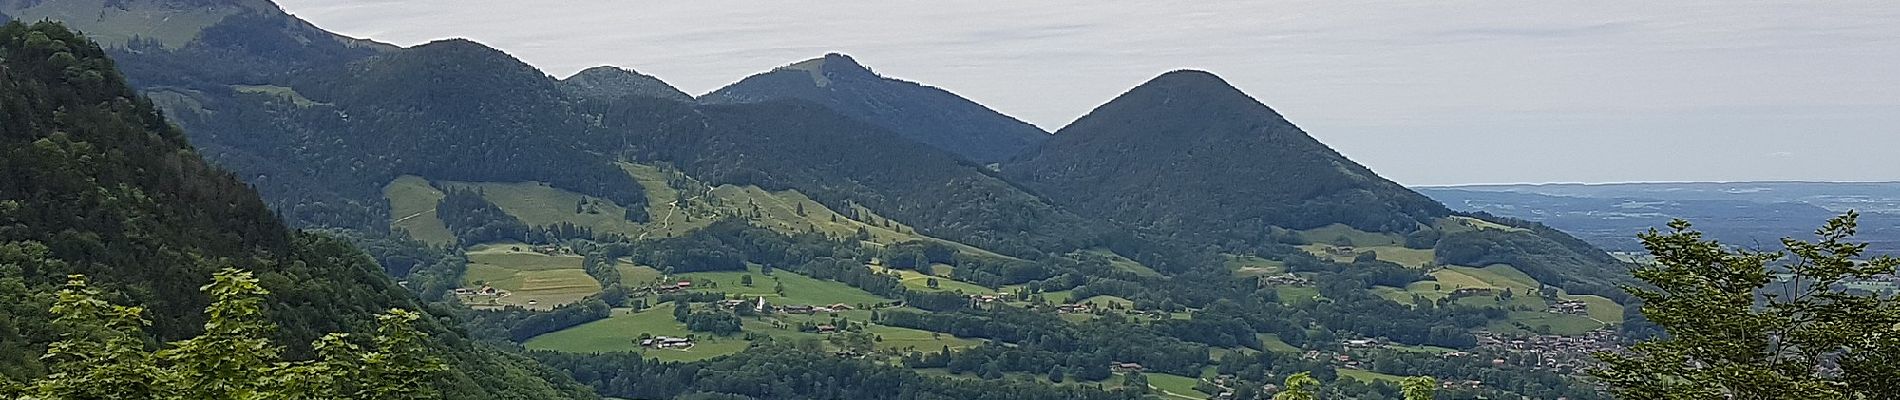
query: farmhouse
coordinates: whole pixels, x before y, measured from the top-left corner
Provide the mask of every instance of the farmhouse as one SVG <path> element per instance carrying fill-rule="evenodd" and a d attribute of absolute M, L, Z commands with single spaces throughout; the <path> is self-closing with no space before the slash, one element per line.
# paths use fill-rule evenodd
<path fill-rule="evenodd" d="M 664 349 L 681 349 L 693 347 L 694 343 L 693 339 L 687 338 L 680 338 L 664 336 L 659 336 L 640 340 L 640 345 L 644 347 Z"/>
<path fill-rule="evenodd" d="M 1115 363 L 1111 363 L 1110 368 L 1118 372 L 1140 372 L 1144 370 L 1144 368 L 1141 364 L 1129 362 L 1117 362 Z"/>

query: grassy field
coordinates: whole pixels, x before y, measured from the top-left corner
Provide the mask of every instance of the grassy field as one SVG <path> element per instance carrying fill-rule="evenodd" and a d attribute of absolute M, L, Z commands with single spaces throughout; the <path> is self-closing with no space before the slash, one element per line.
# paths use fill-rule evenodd
<path fill-rule="evenodd" d="M 1594 329 L 1603 328 L 1604 324 L 1585 316 L 1560 314 L 1538 311 L 1512 311 L 1506 321 L 1494 321 L 1486 327 L 1494 332 L 1511 333 L 1540 333 L 1546 330 L 1550 333 L 1560 335 L 1580 335 Z"/>
<path fill-rule="evenodd" d="M 1356 246 L 1352 249 L 1354 254 L 1370 251 L 1374 253 L 1377 259 L 1413 268 L 1421 268 L 1435 261 L 1435 252 L 1431 249 L 1415 249 L 1398 246 Z M 1319 258 L 1339 262 L 1350 262 L 1354 259 L 1355 255 L 1333 255 L 1328 251 L 1336 246 L 1329 244 L 1317 243 L 1299 246 L 1302 249 Z"/>
<path fill-rule="evenodd" d="M 1101 306 L 1106 306 L 1112 303 L 1121 305 L 1126 309 L 1132 309 L 1133 304 L 1131 300 L 1119 297 L 1107 295 L 1099 295 L 1074 302 L 1077 304 L 1093 304 Z"/>
<path fill-rule="evenodd" d="M 1135 273 L 1137 275 L 1147 277 L 1159 277 L 1160 273 L 1147 266 L 1103 248 L 1095 248 L 1076 251 L 1076 254 L 1084 256 L 1102 257 L 1112 266 L 1124 271 Z"/>
<path fill-rule="evenodd" d="M 896 272 L 907 289 L 915 291 L 960 291 L 967 294 L 996 293 L 997 291 L 972 283 L 956 280 L 946 277 L 926 275 L 920 272 L 911 270 L 898 270 L 881 267 L 873 266 L 874 270 L 880 273 L 887 273 Z M 938 287 L 934 288 L 929 287 L 928 283 L 931 278 L 937 279 Z"/>
<path fill-rule="evenodd" d="M 678 275 L 683 279 L 691 279 L 695 284 L 695 290 L 709 290 L 749 297 L 764 297 L 770 302 L 781 304 L 822 305 L 841 304 L 853 305 L 886 303 L 893 301 L 835 281 L 820 280 L 777 269 L 771 276 L 763 275 L 757 265 L 749 266 L 747 271 L 698 272 Z M 741 285 L 740 281 L 744 275 L 751 275 L 754 282 L 752 286 Z M 785 293 L 781 295 L 773 290 L 779 282 L 785 286 Z"/>
<path fill-rule="evenodd" d="M 1266 350 L 1277 353 L 1292 354 L 1302 353 L 1302 349 L 1291 345 L 1282 340 L 1277 334 L 1263 333 L 1256 334 Z"/>
<path fill-rule="evenodd" d="M 601 290 L 601 284 L 581 269 L 582 258 L 578 256 L 551 256 L 529 251 L 516 251 L 515 247 L 527 248 L 521 245 L 493 244 L 476 246 L 468 251 L 469 262 L 463 285 L 473 288 L 484 282 L 511 294 L 497 299 L 484 296 L 464 297 L 470 305 L 514 305 L 537 309 L 549 309 L 556 305 L 572 303 Z"/>
<path fill-rule="evenodd" d="M 1413 304 L 1412 296 L 1416 295 L 1434 302 L 1446 297 L 1458 289 L 1471 288 L 1491 289 L 1498 291 L 1510 289 L 1514 296 L 1507 302 L 1501 303 L 1492 296 L 1469 296 L 1458 299 L 1459 304 L 1484 307 L 1520 306 L 1540 309 L 1546 305 L 1534 290 L 1541 290 L 1541 285 L 1528 276 L 1508 265 L 1498 264 L 1481 268 L 1455 266 L 1440 268 L 1430 273 L 1434 280 L 1414 282 L 1403 288 L 1379 287 L 1374 289 L 1375 293 L 1402 304 Z"/>
<path fill-rule="evenodd" d="M 616 309 L 616 315 L 609 318 L 538 336 L 526 341 L 523 345 L 530 349 L 582 353 L 611 352 L 641 352 L 648 356 L 665 361 L 695 361 L 739 352 L 750 344 L 738 336 L 720 337 L 703 334 L 694 335 L 699 339 L 693 348 L 683 350 L 642 348 L 635 340 L 643 333 L 659 336 L 682 337 L 693 333 L 686 330 L 683 325 L 673 319 L 671 303 L 667 303 L 636 313 Z"/>
<path fill-rule="evenodd" d="M 1558 297 L 1568 300 L 1587 302 L 1587 310 L 1588 316 L 1594 319 L 1610 323 L 1620 323 L 1623 319 L 1624 307 L 1605 297 L 1593 295 L 1570 295 L 1566 294 Z"/>
<path fill-rule="evenodd" d="M 1244 256 L 1223 254 L 1225 266 L 1237 277 L 1261 276 L 1281 273 L 1285 271 L 1285 263 L 1249 255 Z"/>
<path fill-rule="evenodd" d="M 435 207 L 444 194 L 430 185 L 428 181 L 414 176 L 401 176 L 384 187 L 384 194 L 390 203 L 391 211 L 391 228 L 407 230 L 412 238 L 433 244 L 441 245 L 455 243 L 455 238 L 436 214 Z"/>
<path fill-rule="evenodd" d="M 642 226 L 625 219 L 625 208 L 606 200 L 548 186 L 538 182 L 499 183 L 493 182 L 442 182 L 445 186 L 479 188 L 486 199 L 493 203 L 504 211 L 531 226 L 552 225 L 564 222 L 593 229 L 596 233 L 616 233 L 633 236 L 645 231 Z M 576 212 L 576 207 L 584 197 L 587 201 L 586 212 Z"/>
<path fill-rule="evenodd" d="M 1163 373 L 1145 373 L 1146 377 L 1150 387 L 1158 391 L 1164 398 L 1201 399 L 1208 399 L 1211 395 L 1194 389 L 1200 379 Z"/>
<path fill-rule="evenodd" d="M 1528 231 L 1528 229 L 1513 227 L 1473 218 L 1460 216 L 1452 216 L 1454 217 L 1442 218 L 1434 222 L 1435 228 L 1446 233 L 1466 232 L 1481 229 L 1492 229 L 1510 232 Z"/>
<path fill-rule="evenodd" d="M 1282 304 L 1293 305 L 1309 303 L 1315 301 L 1315 297 L 1319 295 L 1317 288 L 1296 286 L 1275 286 L 1277 297 Z"/>
<path fill-rule="evenodd" d="M 1387 374 L 1364 370 L 1343 368 L 1340 368 L 1336 371 L 1341 378 L 1349 378 L 1361 381 L 1367 383 L 1371 383 L 1375 381 L 1385 381 L 1396 384 L 1406 377 L 1395 375 Z"/>
<path fill-rule="evenodd" d="M 623 258 L 614 266 L 621 276 L 621 280 L 627 285 L 633 287 L 637 287 L 643 284 L 655 282 L 664 274 L 662 272 L 647 266 L 636 265 L 629 259 Z"/>
<path fill-rule="evenodd" d="M 1388 233 L 1377 233 L 1358 230 L 1342 224 L 1333 224 L 1323 227 L 1298 231 L 1296 233 L 1299 239 L 1307 243 L 1318 244 L 1333 244 L 1343 238 L 1351 242 L 1352 246 L 1360 247 L 1383 246 L 1401 246 L 1405 243 L 1403 235 Z"/>

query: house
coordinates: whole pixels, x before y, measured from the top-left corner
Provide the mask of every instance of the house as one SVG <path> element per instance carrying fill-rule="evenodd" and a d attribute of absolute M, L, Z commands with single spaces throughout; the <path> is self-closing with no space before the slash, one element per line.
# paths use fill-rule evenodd
<path fill-rule="evenodd" d="M 474 289 L 464 288 L 455 288 L 453 290 L 454 294 L 459 295 L 465 296 L 474 295 L 475 293 Z"/>
<path fill-rule="evenodd" d="M 778 308 L 782 311 L 789 314 L 812 314 L 816 312 L 816 308 L 808 305 L 785 305 Z"/>
<path fill-rule="evenodd" d="M 1111 363 L 1110 368 L 1118 372 L 1140 372 L 1144 370 L 1143 366 L 1137 363 L 1128 362 L 1128 363 L 1117 362 L 1115 363 Z"/>
<path fill-rule="evenodd" d="M 827 324 L 828 325 L 820 325 L 816 327 L 818 333 L 834 333 L 838 331 L 838 329 L 836 326 Z"/>
<path fill-rule="evenodd" d="M 1353 339 L 1345 341 L 1345 345 L 1352 347 L 1375 347 L 1379 345 L 1378 339 Z"/>
<path fill-rule="evenodd" d="M 643 339 L 639 342 L 642 347 L 665 349 L 680 349 L 689 348 L 694 345 L 693 339 L 662 336 L 659 336 L 647 339 Z"/>

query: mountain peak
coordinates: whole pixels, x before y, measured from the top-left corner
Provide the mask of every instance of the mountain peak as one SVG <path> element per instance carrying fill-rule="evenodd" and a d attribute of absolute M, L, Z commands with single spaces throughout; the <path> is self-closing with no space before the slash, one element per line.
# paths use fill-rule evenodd
<path fill-rule="evenodd" d="M 583 70 L 567 78 L 560 81 L 562 89 L 571 95 L 588 99 L 609 99 L 629 96 L 648 97 L 687 102 L 693 101 L 691 96 L 655 77 L 640 73 L 634 70 L 615 66 L 598 66 Z"/>
<path fill-rule="evenodd" d="M 820 57 L 798 62 L 747 78 L 701 97 L 699 101 L 710 104 L 757 103 L 775 100 L 798 99 L 823 105 L 837 112 L 877 125 L 906 138 L 954 153 L 965 160 L 986 163 L 1001 161 L 1049 137 L 1046 131 L 941 89 L 906 81 L 879 76 L 846 54 L 830 53 Z"/>

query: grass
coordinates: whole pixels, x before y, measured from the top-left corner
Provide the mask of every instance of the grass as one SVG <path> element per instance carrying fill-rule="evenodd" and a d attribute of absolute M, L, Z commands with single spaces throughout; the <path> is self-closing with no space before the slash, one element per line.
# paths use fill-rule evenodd
<path fill-rule="evenodd" d="M 623 258 L 614 266 L 621 276 L 621 281 L 634 288 L 646 283 L 655 282 L 662 277 L 663 273 L 648 266 L 636 265 L 630 259 Z"/>
<path fill-rule="evenodd" d="M 1303 350 L 1287 343 L 1276 334 L 1266 333 L 1260 333 L 1256 335 L 1266 350 L 1271 352 L 1289 354 L 1297 354 L 1302 352 Z"/>
<path fill-rule="evenodd" d="M 243 93 L 261 94 L 273 96 L 290 102 L 294 105 L 300 107 L 308 107 L 320 104 L 305 97 L 292 88 L 288 87 L 271 85 L 233 85 L 232 88 L 236 91 Z"/>
<path fill-rule="evenodd" d="M 495 244 L 477 246 L 468 251 L 469 263 L 464 279 L 464 286 L 479 287 L 476 282 L 482 282 L 510 292 L 509 296 L 498 298 L 482 296 L 464 297 L 472 305 L 513 305 L 537 309 L 550 309 L 554 306 L 576 302 L 601 290 L 600 283 L 581 269 L 582 258 L 578 256 L 551 256 L 533 252 L 512 250 L 518 245 Z"/>
<path fill-rule="evenodd" d="M 873 266 L 874 270 L 880 273 L 889 273 L 894 272 L 898 274 L 901 281 L 909 290 L 932 292 L 941 292 L 960 291 L 967 294 L 975 294 L 996 293 L 997 291 L 972 283 L 952 279 L 947 277 L 926 275 L 920 272 L 912 270 L 898 270 L 881 267 Z M 935 288 L 931 288 L 928 283 L 933 277 L 939 285 Z"/>
<path fill-rule="evenodd" d="M 820 280 L 777 269 L 769 276 L 762 274 L 758 266 L 754 265 L 743 271 L 698 272 L 678 275 L 680 278 L 693 280 L 696 289 L 721 292 L 749 297 L 765 297 L 768 302 L 784 304 L 821 305 L 841 304 L 853 305 L 886 303 L 893 301 L 835 281 Z M 751 275 L 754 282 L 752 286 L 741 285 L 740 281 L 744 275 Z M 780 283 L 786 287 L 783 295 L 774 292 L 775 285 Z"/>
<path fill-rule="evenodd" d="M 1538 311 L 1515 311 L 1510 313 L 1506 321 L 1494 321 L 1486 327 L 1494 332 L 1509 333 L 1542 333 L 1547 329 L 1547 333 L 1569 336 L 1581 335 L 1589 331 L 1604 327 L 1604 324 L 1585 316 L 1560 314 Z"/>
<path fill-rule="evenodd" d="M 1211 395 L 1194 389 L 1200 380 L 1195 378 L 1163 373 L 1144 373 L 1151 388 L 1159 390 L 1164 397 L 1192 399 L 1206 399 Z"/>
<path fill-rule="evenodd" d="M 1328 251 L 1336 246 L 1329 244 L 1318 243 L 1298 246 L 1302 249 L 1319 258 L 1339 262 L 1352 262 L 1356 254 L 1369 251 L 1373 252 L 1377 259 L 1413 268 L 1422 268 L 1435 262 L 1435 251 L 1431 249 L 1414 249 L 1401 246 L 1354 246 L 1353 251 L 1354 255 L 1337 256 L 1332 254 Z"/>
<path fill-rule="evenodd" d="M 1299 231 L 1295 231 L 1301 241 L 1313 244 L 1333 244 L 1340 238 L 1346 238 L 1354 247 L 1389 246 L 1401 246 L 1405 243 L 1403 235 L 1388 233 L 1377 233 L 1358 230 L 1343 224 L 1333 224 L 1323 227 Z"/>
<path fill-rule="evenodd" d="M 861 218 L 853 219 L 828 208 L 796 190 L 768 191 L 755 186 L 723 185 L 712 187 L 666 167 L 620 162 L 621 167 L 645 188 L 649 199 L 648 212 L 653 222 L 647 225 L 647 234 L 668 237 L 682 235 L 706 225 L 720 216 L 758 216 L 750 219 L 760 226 L 788 233 L 814 230 L 835 236 L 848 237 L 856 234 L 861 227 L 867 233 L 872 244 L 885 245 L 914 240 L 936 240 L 975 255 L 1005 259 L 1009 257 L 961 243 L 931 238 L 917 233 L 914 227 L 882 216 L 860 205 L 852 204 L 849 209 Z M 686 191 L 685 202 L 680 204 L 681 191 Z"/>
<path fill-rule="evenodd" d="M 1319 293 L 1317 288 L 1296 286 L 1277 286 L 1275 288 L 1278 299 L 1282 304 L 1291 305 L 1298 305 L 1313 302 Z"/>
<path fill-rule="evenodd" d="M 1375 381 L 1384 381 L 1395 384 L 1403 380 L 1405 377 L 1401 376 L 1357 369 L 1340 368 L 1336 370 L 1340 377 L 1354 379 L 1366 383 L 1371 383 Z"/>
<path fill-rule="evenodd" d="M 1046 292 L 1041 294 L 1045 300 L 1052 303 L 1061 304 L 1069 303 L 1073 298 L 1073 290 L 1062 290 L 1064 291 Z"/>
<path fill-rule="evenodd" d="M 1624 307 L 1605 297 L 1593 295 L 1560 295 L 1562 299 L 1585 302 L 1587 306 L 1587 313 L 1590 318 L 1613 324 L 1621 323 L 1623 319 Z"/>
<path fill-rule="evenodd" d="M 406 230 L 412 238 L 437 245 L 451 244 L 455 243 L 455 238 L 436 214 L 435 206 L 445 195 L 430 185 L 429 182 L 419 177 L 406 175 L 396 179 L 384 187 L 384 196 L 388 199 L 391 209 L 391 228 Z"/>
<path fill-rule="evenodd" d="M 617 352 L 641 352 L 645 355 L 665 361 L 694 361 L 736 353 L 745 349 L 750 344 L 738 336 L 722 337 L 700 334 L 694 336 L 699 339 L 693 348 L 682 350 L 658 349 L 647 349 L 640 346 L 634 341 L 643 333 L 659 336 L 685 336 L 693 333 L 686 330 L 683 325 L 673 319 L 672 306 L 668 302 L 637 313 L 618 310 L 613 317 L 534 337 L 523 344 L 527 349 L 582 353 Z"/>
<path fill-rule="evenodd" d="M 1281 273 L 1285 271 L 1285 263 L 1249 255 L 1244 256 L 1222 254 L 1226 259 L 1223 264 L 1237 277 L 1263 276 Z"/>
<path fill-rule="evenodd" d="M 644 231 L 641 225 L 625 220 L 625 208 L 606 200 L 551 187 L 539 182 L 498 183 L 494 182 L 444 182 L 445 185 L 480 189 L 485 198 L 509 214 L 532 226 L 553 225 L 565 222 L 592 229 L 597 233 L 617 233 L 632 236 Z M 576 213 L 576 207 L 583 199 L 587 199 L 587 212 Z"/>
<path fill-rule="evenodd" d="M 1149 277 L 1157 277 L 1162 275 L 1153 269 L 1140 263 L 1122 256 L 1104 248 L 1093 248 L 1091 249 L 1080 250 L 1075 253 L 1086 256 L 1103 257 L 1109 264 L 1109 265 L 1121 270 L 1130 272 L 1140 276 Z"/>
<path fill-rule="evenodd" d="M 1120 304 L 1126 309 L 1133 309 L 1133 301 L 1124 298 L 1107 295 L 1099 295 L 1075 302 L 1077 304 L 1094 304 L 1102 306 L 1106 306 L 1112 303 Z"/>
<path fill-rule="evenodd" d="M 1457 216 L 1442 218 L 1434 222 L 1434 227 L 1446 233 L 1465 232 L 1482 229 L 1491 229 L 1509 232 L 1517 232 L 1528 231 L 1528 229 L 1513 227 L 1469 217 Z"/>

